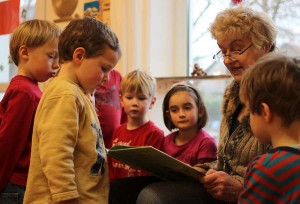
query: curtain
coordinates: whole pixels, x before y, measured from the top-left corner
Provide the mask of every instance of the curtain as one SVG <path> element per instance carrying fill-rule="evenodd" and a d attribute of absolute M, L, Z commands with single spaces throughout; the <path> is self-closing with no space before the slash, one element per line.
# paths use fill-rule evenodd
<path fill-rule="evenodd" d="M 121 71 L 121 73 L 126 73 L 134 69 L 147 70 L 149 65 L 149 7 L 150 9 L 149 2 L 151 0 L 111 0 L 111 25 L 112 29 L 117 35 L 119 39 L 122 51 L 122 57 L 117 66 L 117 69 Z"/>

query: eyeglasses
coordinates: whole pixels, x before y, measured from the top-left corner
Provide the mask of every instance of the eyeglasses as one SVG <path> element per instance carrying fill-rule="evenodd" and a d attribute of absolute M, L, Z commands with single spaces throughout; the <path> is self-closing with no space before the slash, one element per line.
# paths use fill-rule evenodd
<path fill-rule="evenodd" d="M 225 57 L 228 57 L 233 61 L 237 60 L 237 58 L 249 49 L 253 44 L 250 44 L 249 46 L 242 51 L 235 51 L 231 52 L 227 55 L 221 52 L 223 51 L 221 50 L 216 54 L 213 56 L 213 59 L 219 62 L 224 61 Z"/>

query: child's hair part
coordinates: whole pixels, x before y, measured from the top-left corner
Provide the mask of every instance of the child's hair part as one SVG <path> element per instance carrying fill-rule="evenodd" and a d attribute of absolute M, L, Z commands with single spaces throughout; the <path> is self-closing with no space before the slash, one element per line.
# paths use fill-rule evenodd
<path fill-rule="evenodd" d="M 156 92 L 156 80 L 148 73 L 144 71 L 138 70 L 133 70 L 124 76 L 121 81 L 120 88 L 120 93 L 121 95 L 125 93 L 125 92 L 136 93 L 143 93 L 149 96 L 150 97 L 154 97 L 154 96 Z"/>
<path fill-rule="evenodd" d="M 19 62 L 19 48 L 23 45 L 29 48 L 35 48 L 43 45 L 49 41 L 53 40 L 58 38 L 61 32 L 61 29 L 55 24 L 46 20 L 41 20 L 35 19 L 33 20 L 29 20 L 22 23 L 16 28 L 12 34 L 10 41 L 10 55 L 14 63 L 18 66 Z"/>
<path fill-rule="evenodd" d="M 271 112 L 276 114 L 282 118 L 283 124 L 285 126 L 289 126 L 294 120 L 300 120 L 300 59 L 298 58 L 292 57 L 282 53 L 275 53 L 277 52 L 264 55 L 245 72 L 241 81 L 240 96 L 241 100 L 249 105 L 249 109 L 251 113 L 261 113 L 261 104 L 266 103 L 270 108 Z"/>
<path fill-rule="evenodd" d="M 117 52 L 120 59 L 121 55 L 121 51 L 118 39 L 116 35 L 107 25 L 100 21 L 92 17 L 85 17 L 80 19 L 75 19 L 70 22 L 60 36 L 59 41 L 58 47 L 60 59 L 60 63 L 64 63 L 66 61 L 72 61 L 74 52 L 76 48 L 81 47 L 85 49 L 85 53 L 84 57 L 89 58 L 97 56 L 102 54 L 107 47 Z"/>
<path fill-rule="evenodd" d="M 198 129 L 199 129 L 203 128 L 206 124 L 208 119 L 208 116 L 206 108 L 200 95 L 198 91 L 193 87 L 190 85 L 181 83 L 173 86 L 166 94 L 163 101 L 163 107 L 162 105 L 163 113 L 163 117 L 166 128 L 171 131 L 178 128 L 172 123 L 169 112 L 169 103 L 170 99 L 175 93 L 183 91 L 187 92 L 194 100 L 198 108 L 199 113 L 201 113 L 201 117 L 198 118 L 198 125 L 197 123 Z"/>

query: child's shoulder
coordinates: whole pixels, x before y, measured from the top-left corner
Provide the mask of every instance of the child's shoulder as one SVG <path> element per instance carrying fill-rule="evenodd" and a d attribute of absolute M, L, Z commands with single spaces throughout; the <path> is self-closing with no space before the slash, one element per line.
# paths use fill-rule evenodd
<path fill-rule="evenodd" d="M 150 120 L 150 121 L 146 123 L 144 127 L 148 129 L 150 131 L 155 131 L 161 134 L 164 134 L 163 130 L 158 127 L 154 122 Z"/>
<path fill-rule="evenodd" d="M 269 152 L 255 157 L 252 161 L 252 165 L 254 168 L 257 167 L 263 166 L 266 168 L 271 168 L 275 166 L 286 166 L 288 163 L 289 165 L 296 164 L 300 170 L 300 151 L 299 149 L 291 148 L 293 147 L 281 146 L 283 147 L 278 147 L 270 150 Z"/>
<path fill-rule="evenodd" d="M 74 95 L 79 95 L 77 94 L 83 92 L 77 84 L 69 80 L 62 78 L 53 78 L 46 87 L 45 89 L 45 93 L 49 93 L 63 95 L 69 94 Z"/>
<path fill-rule="evenodd" d="M 212 135 L 203 129 L 199 129 L 197 136 L 203 138 L 201 139 L 213 140 L 214 142 L 214 139 Z"/>
<path fill-rule="evenodd" d="M 40 98 L 41 94 L 41 92 L 38 86 L 37 82 L 35 82 L 29 78 L 24 76 L 17 75 L 11 80 L 9 85 L 6 91 L 6 96 L 8 93 L 8 95 L 23 96 L 19 93 L 23 93 L 23 95 L 26 95 L 30 98 L 36 98 L 36 97 Z"/>

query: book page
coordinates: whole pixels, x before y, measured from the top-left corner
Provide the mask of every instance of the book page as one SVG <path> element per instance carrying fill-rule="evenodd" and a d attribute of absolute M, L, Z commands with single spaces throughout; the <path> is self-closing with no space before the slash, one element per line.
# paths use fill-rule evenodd
<path fill-rule="evenodd" d="M 202 172 L 198 171 L 189 165 L 182 162 L 153 147 L 151 146 L 141 146 L 137 147 L 129 146 L 117 146 L 112 147 L 108 152 L 108 156 L 112 157 L 121 161 L 126 164 L 140 169 L 150 173 L 155 176 L 168 181 L 183 181 L 185 180 L 198 181 L 199 178 L 205 174 L 205 170 Z"/>

